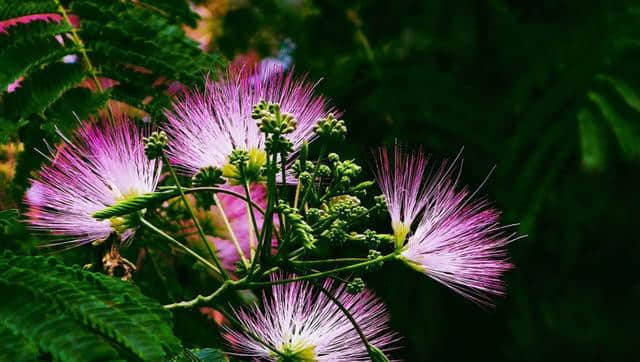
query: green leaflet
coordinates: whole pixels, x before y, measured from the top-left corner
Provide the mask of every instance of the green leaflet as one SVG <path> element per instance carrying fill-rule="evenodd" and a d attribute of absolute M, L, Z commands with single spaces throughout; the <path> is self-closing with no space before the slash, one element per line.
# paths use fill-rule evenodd
<path fill-rule="evenodd" d="M 63 21 L 59 22 L 53 21 L 35 21 L 28 23 L 23 23 L 12 26 L 7 29 L 7 34 L 0 34 L 0 50 L 10 46 L 22 45 L 26 45 L 42 39 L 50 38 L 58 34 L 62 34 L 71 31 L 71 26 L 67 23 Z"/>
<path fill-rule="evenodd" d="M 51 134 L 55 131 L 56 127 L 64 133 L 67 133 L 74 128 L 80 120 L 86 119 L 97 112 L 97 110 L 103 107 L 109 98 L 111 94 L 110 90 L 103 93 L 95 93 L 86 88 L 80 87 L 70 89 L 66 92 L 49 107 L 45 114 L 46 121 L 42 124 L 41 128 Z"/>
<path fill-rule="evenodd" d="M 625 156 L 629 158 L 636 158 L 640 157 L 640 136 L 637 124 L 633 124 L 633 119 L 620 115 L 626 110 L 621 107 L 614 107 L 611 100 L 602 94 L 594 91 L 590 91 L 587 96 L 599 109 L 602 115 L 609 123 Z M 637 112 L 636 117 L 640 116 Z"/>
<path fill-rule="evenodd" d="M 12 298 L 4 298 L 0 303 L 0 334 L 12 337 L 0 339 L 0 351 L 26 351 L 32 353 L 36 350 L 38 354 L 48 353 L 61 360 L 76 361 L 123 359 L 159 360 L 173 355 L 181 350 L 179 340 L 173 335 L 169 313 L 158 303 L 146 297 L 132 284 L 102 275 L 85 271 L 77 267 L 67 267 L 52 258 L 13 255 L 6 252 L 0 259 L 0 289 L 3 295 L 12 295 Z"/>
<path fill-rule="evenodd" d="M 580 110 L 577 116 L 579 124 L 579 130 L 581 142 L 582 162 L 583 166 L 588 170 L 596 170 L 601 169 L 604 165 L 606 158 L 604 142 L 601 136 L 602 134 L 601 126 L 598 122 L 602 119 L 595 117 L 589 109 L 585 108 Z"/>
<path fill-rule="evenodd" d="M 53 13 L 57 11 L 57 7 L 54 1 L 44 0 L 3 0 L 0 4 L 0 20 L 4 20 L 34 14 Z"/>
<path fill-rule="evenodd" d="M 112 206 L 97 212 L 92 216 L 99 219 L 106 219 L 129 214 L 145 208 L 155 203 L 158 203 L 169 199 L 179 195 L 178 190 L 172 190 L 170 191 L 164 191 L 151 193 L 140 195 L 124 201 L 121 201 Z"/>
<path fill-rule="evenodd" d="M 148 5 L 153 9 L 159 12 L 177 24 L 185 23 L 191 27 L 196 27 L 196 22 L 199 18 L 199 16 L 190 10 L 189 5 L 185 2 L 181 0 L 142 0 L 141 3 Z"/>
<path fill-rule="evenodd" d="M 16 140 L 24 143 L 26 156 L 20 154 L 13 189 L 15 199 L 21 199 L 26 179 L 41 162 L 41 158 L 34 155 L 33 148 L 44 149 L 43 138 L 50 144 L 57 142 L 56 127 L 66 133 L 70 132 L 83 120 L 97 115 L 111 99 L 120 101 L 146 112 L 152 121 L 162 120 L 164 108 L 170 106 L 170 97 L 167 92 L 168 86 L 176 81 L 189 88 L 202 83 L 204 73 L 212 71 L 223 64 L 221 56 L 203 53 L 195 41 L 187 37 L 182 29 L 183 24 L 193 26 L 198 16 L 192 12 L 186 0 L 167 0 L 131 2 L 84 0 L 62 1 L 67 13 L 77 16 L 81 21 L 75 30 L 82 43 L 76 42 L 71 37 L 72 26 L 65 21 L 34 21 L 9 27 L 7 33 L 0 33 L 0 141 Z M 0 19 L 11 19 L 34 14 L 61 13 L 54 1 L 40 0 L 36 1 L 8 0 L 0 3 Z M 94 75 L 100 79 L 109 79 L 111 88 L 102 92 L 96 91 Z M 18 79 L 22 79 L 16 91 L 8 94 L 7 86 Z M 68 55 L 76 55 L 71 64 L 62 64 L 62 58 Z M 57 41 L 55 35 L 63 35 L 64 46 Z M 87 53 L 88 63 L 83 55 L 83 51 Z M 87 84 L 95 91 L 88 91 Z"/>
<path fill-rule="evenodd" d="M 211 348 L 203 348 L 201 349 L 186 349 L 181 353 L 172 358 L 169 362 L 224 362 L 228 361 L 228 359 L 223 352 L 217 349 Z"/>
<path fill-rule="evenodd" d="M 5 105 L 5 117 L 9 119 L 23 119 L 33 114 L 41 115 L 67 91 L 82 81 L 85 77 L 85 72 L 80 64 L 54 63 L 46 67 L 33 73 L 31 77 L 22 82 L 21 87 L 14 92 L 6 95 L 4 99 Z"/>
<path fill-rule="evenodd" d="M 71 54 L 78 49 L 72 46 L 63 47 L 52 37 L 26 43 L 19 43 L 13 46 L 0 49 L 0 63 L 1 67 L 0 76 L 0 94 L 5 93 L 7 86 L 22 76 L 26 76 L 32 71 L 38 68 L 39 66 L 60 60 L 64 56 Z M 5 104 L 4 99 L 1 103 Z"/>

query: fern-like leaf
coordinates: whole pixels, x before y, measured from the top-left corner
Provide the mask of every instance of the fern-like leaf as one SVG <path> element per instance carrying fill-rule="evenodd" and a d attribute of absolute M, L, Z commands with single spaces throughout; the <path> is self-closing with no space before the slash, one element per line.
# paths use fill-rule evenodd
<path fill-rule="evenodd" d="M 30 15 L 48 13 L 53 13 L 57 11 L 57 7 L 54 1 L 44 0 L 3 0 L 0 6 L 0 20 L 5 20 Z"/>
<path fill-rule="evenodd" d="M 137 288 L 128 283 L 99 274 L 91 273 L 76 267 L 67 267 L 52 258 L 21 256 L 6 254 L 0 258 L 0 289 L 3 295 L 12 295 L 0 301 L 0 328 L 8 329 L 15 337 L 11 339 L 12 343 L 38 345 L 37 352 L 50 354 L 61 360 L 77 361 L 100 360 L 119 358 L 148 360 L 157 360 L 171 356 L 180 350 L 180 342 L 172 333 L 170 315 L 156 302 L 142 295 Z M 16 347 L 9 345 L 5 346 L 5 340 L 0 340 L 1 350 Z"/>

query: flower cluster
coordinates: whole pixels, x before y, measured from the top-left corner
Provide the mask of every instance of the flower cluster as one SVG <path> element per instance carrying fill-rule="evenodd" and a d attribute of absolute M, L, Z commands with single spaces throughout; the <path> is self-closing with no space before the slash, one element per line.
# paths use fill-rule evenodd
<path fill-rule="evenodd" d="M 421 151 L 408 152 L 399 146 L 377 150 L 375 178 L 383 194 L 370 197 L 375 181 L 361 179 L 363 169 L 357 162 L 326 151 L 326 141 L 344 139 L 347 129 L 339 113 L 329 107 L 323 97 L 314 94 L 314 85 L 283 70 L 233 66 L 217 80 L 206 79 L 204 89 L 187 92 L 166 113 L 167 121 L 151 134 L 125 118 L 83 123 L 75 135 L 59 145 L 26 194 L 30 225 L 67 239 L 61 243 L 69 246 L 106 243 L 111 246 L 129 241 L 138 227 L 145 227 L 154 242 L 168 242 L 174 252 L 190 258 L 216 278 L 220 288 L 210 295 L 165 306 L 168 310 L 216 301 L 225 291 L 265 289 L 261 303 L 245 308 L 234 305 L 226 314 L 225 336 L 231 349 L 240 356 L 277 361 L 345 361 L 384 360 L 398 339 L 388 326 L 389 317 L 383 304 L 366 287 L 366 273 L 379 269 L 388 262 L 399 261 L 441 283 L 478 304 L 491 304 L 493 296 L 504 294 L 503 274 L 513 266 L 507 260 L 506 246 L 518 238 L 499 224 L 500 213 L 466 187 L 459 187 L 460 167 L 457 160 L 435 164 Z M 388 211 L 392 233 L 375 231 L 378 219 Z M 315 140 L 321 143 L 317 158 L 311 156 L 309 143 Z M 215 304 L 224 312 L 225 303 Z"/>

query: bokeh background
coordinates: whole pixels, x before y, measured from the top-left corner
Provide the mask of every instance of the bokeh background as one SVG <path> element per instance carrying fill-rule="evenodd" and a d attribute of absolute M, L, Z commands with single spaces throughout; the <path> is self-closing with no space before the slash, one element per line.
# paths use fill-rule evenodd
<path fill-rule="evenodd" d="M 366 164 L 372 147 L 399 142 L 422 147 L 436 158 L 452 158 L 464 147 L 463 182 L 477 188 L 495 166 L 495 170 L 481 191 L 503 212 L 504 224 L 518 223 L 517 231 L 528 236 L 512 244 L 509 251 L 516 268 L 506 276 L 509 295 L 496 301 L 496 308 L 481 308 L 436 283 L 399 265 L 370 276 L 367 281 L 390 307 L 393 326 L 403 337 L 402 346 L 393 357 L 411 361 L 635 360 L 637 352 L 640 292 L 640 240 L 638 233 L 640 123 L 640 4 L 630 1 L 394 0 L 390 1 L 292 0 L 195 0 L 193 6 L 201 18 L 196 28 L 184 28 L 207 52 L 223 54 L 229 61 L 243 57 L 259 62 L 277 62 L 319 81 L 318 87 L 344 115 L 350 129 L 347 141 L 332 147 Z M 211 345 L 210 335 L 197 326 L 210 320 L 186 315 L 176 317 L 176 332 L 194 345 Z M 13 177 L 14 160 L 21 146 L 14 144 L 0 148 L 0 181 Z M 5 231 L 1 235 L 13 235 L 3 246 L 24 253 L 35 253 L 27 232 L 22 229 Z M 168 281 L 176 288 L 202 290 L 203 281 L 180 278 Z M 159 281 L 142 276 L 140 284 L 145 293 L 157 294 Z M 64 257 L 82 264 L 88 250 L 74 250 Z M 5 192 L 0 201 L 11 208 L 18 204 Z M 171 289 L 158 299 L 175 300 Z M 36 154 L 22 152 L 23 162 Z M 16 184 L 26 185 L 26 176 Z"/>

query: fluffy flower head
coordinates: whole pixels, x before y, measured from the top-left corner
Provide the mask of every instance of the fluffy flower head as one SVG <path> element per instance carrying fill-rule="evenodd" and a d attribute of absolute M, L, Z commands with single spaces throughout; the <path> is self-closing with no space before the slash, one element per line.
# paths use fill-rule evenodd
<path fill-rule="evenodd" d="M 224 168 L 232 151 L 238 149 L 248 151 L 256 162 L 264 161 L 265 138 L 252 116 L 253 107 L 261 101 L 278 103 L 282 112 L 293 116 L 297 121 L 297 126 L 294 131 L 286 136 L 292 143 L 294 152 L 306 141 L 314 139 L 314 126 L 318 119 L 325 117 L 331 110 L 327 108 L 324 98 L 314 95 L 314 84 L 308 83 L 305 78 L 295 79 L 292 72 L 286 72 L 277 64 L 267 71 L 261 67 L 254 69 L 250 66 L 233 65 L 218 81 L 208 79 L 203 90 L 189 92 L 167 112 L 168 122 L 165 129 L 170 138 L 168 149 L 169 160 L 190 177 L 202 168 L 210 166 Z"/>
<path fill-rule="evenodd" d="M 32 184 L 25 197 L 25 201 L 29 208 L 27 215 L 32 228 L 48 231 L 69 239 L 65 244 L 79 245 L 104 240 L 115 230 L 123 241 L 132 236 L 134 231 L 126 225 L 126 220 L 119 218 L 108 220 L 99 220 L 93 217 L 94 213 L 130 197 L 154 191 L 160 177 L 161 165 L 159 161 L 149 161 L 145 155 L 142 140 L 144 133 L 125 117 L 114 121 L 103 120 L 98 123 L 84 122 L 71 140 L 64 138 L 65 142 L 59 145 L 53 153 L 50 164 L 41 169 L 38 179 L 32 180 Z"/>
<path fill-rule="evenodd" d="M 248 333 L 228 329 L 226 337 L 237 354 L 262 360 L 281 361 L 369 361 L 368 352 L 350 321 L 338 307 L 321 291 L 306 282 L 295 282 L 272 287 L 271 295 L 263 295 L 262 307 L 254 306 L 248 310 L 235 311 L 237 319 Z M 355 295 L 348 294 L 344 285 L 336 286 L 330 279 L 324 282 L 324 288 L 333 292 L 334 296 L 347 308 L 361 328 L 370 343 L 382 350 L 388 349 L 397 338 L 388 328 L 389 317 L 383 304 L 368 291 Z M 263 341 L 258 341 L 254 336 L 259 336 Z"/>
<path fill-rule="evenodd" d="M 500 213 L 483 200 L 474 200 L 475 194 L 464 188 L 457 188 L 459 173 L 456 160 L 450 163 L 444 162 L 431 172 L 425 172 L 428 158 L 420 152 L 406 154 L 397 146 L 394 150 L 394 167 L 390 163 L 386 150 L 380 151 L 377 178 L 385 195 L 402 258 L 412 267 L 466 297 L 480 304 L 490 304 L 490 295 L 504 295 L 504 285 L 500 276 L 513 267 L 507 260 L 506 245 L 518 238 L 514 234 L 506 233 L 505 228 L 499 224 Z"/>

